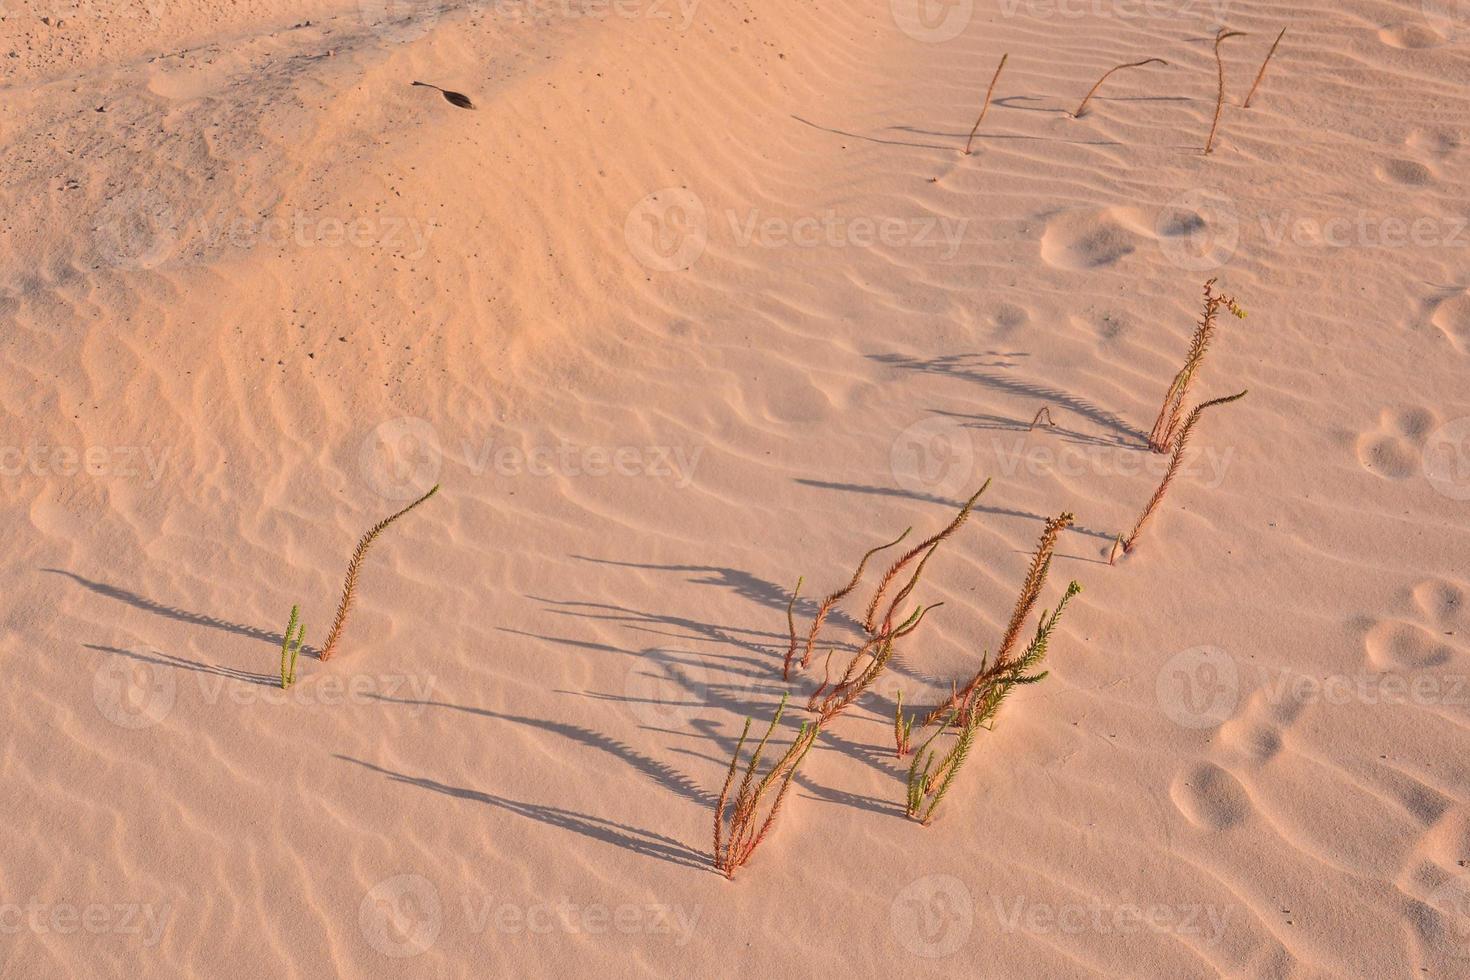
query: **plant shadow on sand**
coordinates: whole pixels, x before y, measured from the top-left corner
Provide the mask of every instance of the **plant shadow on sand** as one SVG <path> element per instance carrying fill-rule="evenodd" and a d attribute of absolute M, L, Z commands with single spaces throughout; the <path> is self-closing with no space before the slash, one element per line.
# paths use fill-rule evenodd
<path fill-rule="evenodd" d="M 810 487 L 854 493 L 900 497 L 949 506 L 958 507 L 960 503 L 939 496 L 892 487 L 872 486 L 797 478 L 795 482 Z M 1040 524 L 1045 522 L 1045 517 L 1025 511 L 975 504 L 974 512 L 1025 519 Z M 1112 542 L 1117 534 L 1085 526 L 1075 525 L 1067 530 Z M 1059 557 L 1071 557 L 1081 561 L 1094 560 L 1076 556 L 1059 555 Z"/>
<path fill-rule="evenodd" d="M 1125 448 L 1148 449 L 1147 435 L 1115 414 L 1082 397 L 1048 385 L 1019 379 L 996 373 L 993 369 L 1014 366 L 1004 360 L 998 360 L 994 351 L 921 358 L 898 354 L 871 354 L 866 356 L 878 363 L 924 373 L 943 374 L 1042 402 L 1060 406 L 1115 433 L 1112 444 Z"/>
<path fill-rule="evenodd" d="M 196 661 L 157 651 L 144 653 L 98 644 L 81 644 L 87 649 L 119 656 L 154 665 L 188 670 L 252 684 L 279 688 L 279 677 Z"/>
<path fill-rule="evenodd" d="M 62 569 L 43 567 L 40 571 L 65 577 L 92 592 L 154 614 L 188 624 L 210 628 L 269 643 L 278 648 L 285 642 L 281 633 L 250 626 L 164 604 L 118 586 L 89 579 Z M 312 657 L 319 657 L 319 651 L 304 644 L 301 648 L 302 653 Z"/>
<path fill-rule="evenodd" d="M 672 838 L 591 815 L 559 807 L 518 801 L 467 788 L 451 786 L 428 778 L 410 776 L 346 755 L 334 754 L 333 758 L 348 762 L 384 776 L 392 781 L 428 790 L 458 799 L 473 801 L 500 809 L 515 815 L 615 846 L 639 855 L 650 857 L 694 870 L 713 872 L 705 855 Z"/>

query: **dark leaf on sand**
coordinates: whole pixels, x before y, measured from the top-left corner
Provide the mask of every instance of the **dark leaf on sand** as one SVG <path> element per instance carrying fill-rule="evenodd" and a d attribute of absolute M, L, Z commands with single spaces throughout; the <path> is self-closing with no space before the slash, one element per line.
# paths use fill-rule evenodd
<path fill-rule="evenodd" d="M 445 100 L 459 108 L 474 110 L 475 106 L 469 97 L 459 92 L 444 89 L 438 86 L 418 81 L 414 81 L 412 85 L 432 88 L 441 93 Z"/>

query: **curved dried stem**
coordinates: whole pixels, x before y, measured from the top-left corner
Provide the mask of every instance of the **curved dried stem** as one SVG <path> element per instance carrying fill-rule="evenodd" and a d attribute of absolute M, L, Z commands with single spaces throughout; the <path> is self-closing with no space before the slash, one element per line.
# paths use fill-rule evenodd
<path fill-rule="evenodd" d="M 988 111 L 998 79 L 1006 64 L 1009 56 L 1007 52 L 1002 57 L 988 88 L 982 109 L 969 135 L 964 151 L 964 155 L 971 155 L 971 149 L 973 141 Z"/>
<path fill-rule="evenodd" d="M 1116 542 L 1110 556 L 1110 563 L 1115 560 L 1119 547 L 1125 554 L 1131 551 L 1139 534 L 1159 505 L 1178 470 L 1190 435 L 1203 412 L 1210 408 L 1236 401 L 1248 394 L 1248 389 L 1236 394 L 1214 399 L 1200 404 L 1191 412 L 1178 432 L 1174 450 L 1162 481 L 1143 511 L 1131 532 Z"/>
<path fill-rule="evenodd" d="M 795 656 L 798 642 L 794 620 L 794 606 L 799 594 L 804 578 L 800 576 L 788 604 L 787 613 L 789 636 L 789 643 L 788 650 L 785 656 L 783 667 L 783 679 L 789 679 L 789 674 L 792 662 Z"/>
<path fill-rule="evenodd" d="M 975 504 L 983 493 L 987 490 L 991 482 L 988 478 L 980 489 L 964 504 L 954 520 L 942 531 L 920 543 L 902 556 L 885 572 L 870 602 L 863 621 L 864 630 L 871 635 L 875 632 L 877 609 L 889 585 L 909 562 L 952 535 L 967 519 Z"/>
<path fill-rule="evenodd" d="M 832 608 L 854 590 L 858 584 L 869 560 L 879 552 L 895 546 L 904 540 L 913 529 L 909 528 L 893 541 L 873 548 L 864 554 L 855 572 L 847 585 L 826 597 L 818 608 L 810 629 L 801 663 L 803 670 L 810 665 L 814 646 L 821 628 Z M 788 657 L 787 668 L 789 672 L 790 661 Z"/>
<path fill-rule="evenodd" d="M 1287 29 L 1283 28 L 1270 49 L 1243 104 L 1243 108 L 1249 108 L 1265 74 L 1270 62 L 1286 33 Z"/>
<path fill-rule="evenodd" d="M 1073 118 L 1079 118 L 1083 115 L 1090 100 L 1110 76 L 1121 70 L 1146 66 L 1150 64 L 1156 64 L 1168 66 L 1168 62 L 1160 58 L 1149 58 L 1144 60 L 1116 66 L 1104 73 L 1089 91 L 1073 113 Z"/>
<path fill-rule="evenodd" d="M 1230 37 L 1246 36 L 1244 32 L 1230 31 L 1222 28 L 1217 31 L 1214 43 L 1214 51 L 1217 68 L 1218 85 L 1217 90 L 1217 102 L 1210 132 L 1204 150 L 1205 155 L 1211 154 L 1222 111 L 1224 102 L 1225 81 L 1223 63 L 1220 51 L 1222 42 Z"/>
<path fill-rule="evenodd" d="M 440 488 L 437 484 L 425 494 L 399 511 L 375 525 L 361 538 L 350 560 L 346 575 L 342 594 L 332 628 L 320 654 L 320 660 L 327 661 L 333 655 L 345 624 L 355 595 L 355 589 L 362 565 L 370 546 L 376 537 L 397 520 L 412 511 L 437 493 Z"/>

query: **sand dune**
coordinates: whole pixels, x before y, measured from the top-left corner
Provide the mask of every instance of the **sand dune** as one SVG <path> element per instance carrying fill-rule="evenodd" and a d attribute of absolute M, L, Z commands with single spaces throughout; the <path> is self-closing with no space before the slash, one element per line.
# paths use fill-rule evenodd
<path fill-rule="evenodd" d="M 978 973 L 987 976 L 1463 976 L 1470 967 L 1470 612 L 1470 386 L 1470 20 L 1451 2 L 892 3 L 659 0 L 444 4 L 17 3 L 0 20 L 0 265 L 4 630 L 8 842 L 0 868 L 0 963 L 8 975 L 475 976 Z M 971 521 L 925 571 L 922 602 L 944 602 L 873 690 L 821 736 L 770 838 L 732 882 L 709 868 L 711 812 L 744 718 L 769 719 L 783 691 L 804 702 L 814 672 L 782 682 L 787 601 L 803 575 L 803 622 L 864 551 L 906 528 L 937 529 L 986 477 L 994 480 Z M 1046 681 L 1015 693 L 929 828 L 904 819 L 892 704 L 931 704 L 999 642 L 1043 519 L 1070 509 L 1044 602 L 1072 578 L 1086 586 L 1053 639 Z M 1144 443 L 1212 276 L 1251 313 L 1222 323 L 1194 395 L 1250 394 L 1202 421 L 1185 467 L 1134 553 L 1106 562 L 1163 473 Z M 318 662 L 347 558 L 361 532 L 438 482 L 442 493 L 375 543 L 342 651 Z M 279 690 L 277 653 L 293 602 L 308 629 L 298 683 Z M 1221 25 L 1248 33 L 1223 45 L 1228 94 L 1215 153 L 1200 153 L 1215 107 L 1214 34 Z M 1079 120 L 1069 113 L 1104 70 L 1153 56 L 1170 65 L 1114 75 Z M 971 157 L 961 151 L 997 61 L 1010 58 Z M 1281 26 L 1289 30 L 1250 110 L 1238 104 Z M 468 111 L 413 80 L 467 94 Z"/>

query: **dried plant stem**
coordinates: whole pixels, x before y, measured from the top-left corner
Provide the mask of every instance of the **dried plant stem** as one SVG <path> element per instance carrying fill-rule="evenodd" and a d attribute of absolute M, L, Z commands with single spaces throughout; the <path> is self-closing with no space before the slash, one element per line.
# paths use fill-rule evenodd
<path fill-rule="evenodd" d="M 1260 85 L 1270 62 L 1288 29 L 1283 28 L 1270 49 L 1243 104 L 1243 108 L 1249 108 L 1256 92 Z"/>
<path fill-rule="evenodd" d="M 971 155 L 971 149 L 973 141 L 988 111 L 998 79 L 1008 60 L 1008 53 L 1002 55 L 1002 57 L 988 88 L 982 109 L 970 134 L 965 147 L 964 154 Z"/>
<path fill-rule="evenodd" d="M 1245 36 L 1244 32 L 1230 31 L 1222 28 L 1217 31 L 1214 43 L 1214 51 L 1217 68 L 1218 85 L 1217 90 L 1217 102 L 1210 132 L 1204 150 L 1205 155 L 1211 154 L 1223 107 L 1225 94 L 1225 82 L 1223 62 L 1220 52 L 1222 42 L 1230 37 Z"/>
<path fill-rule="evenodd" d="M 1203 313 L 1197 325 L 1183 366 L 1171 383 L 1148 439 L 1149 449 L 1162 454 L 1169 450 L 1179 426 L 1186 397 L 1214 333 L 1220 310 L 1226 309 L 1238 318 L 1246 318 L 1246 312 L 1233 297 L 1215 293 L 1213 289 L 1216 280 L 1212 278 L 1205 283 Z"/>
<path fill-rule="evenodd" d="M 1178 470 L 1191 432 L 1205 410 L 1216 406 L 1233 402 L 1245 396 L 1248 392 L 1244 390 L 1236 394 L 1204 402 L 1191 411 L 1178 433 L 1173 452 L 1161 483 L 1145 507 L 1132 530 L 1126 537 L 1120 535 L 1116 540 L 1109 558 L 1110 564 L 1114 562 L 1120 549 L 1125 553 L 1131 551 L 1142 529 L 1158 507 Z"/>
<path fill-rule="evenodd" d="M 1088 92 L 1073 114 L 1073 118 L 1081 118 L 1090 100 L 1110 76 L 1121 70 L 1146 66 L 1150 64 L 1158 64 L 1167 66 L 1168 62 L 1159 58 L 1149 58 L 1144 60 L 1126 64 L 1119 65 L 1107 71 Z"/>
<path fill-rule="evenodd" d="M 354 598 L 356 585 L 363 562 L 370 546 L 378 535 L 393 523 L 435 495 L 439 489 L 438 484 L 412 503 L 372 527 L 360 540 L 350 560 L 339 605 L 332 628 L 320 654 L 320 659 L 325 662 L 333 655 L 345 624 Z"/>
<path fill-rule="evenodd" d="M 1050 412 L 1049 406 L 1043 406 L 1035 415 L 1027 431 L 1034 431 L 1038 425 L 1044 425 L 1051 428 L 1055 428 L 1057 424 L 1053 419 Z"/>
<path fill-rule="evenodd" d="M 877 553 L 897 545 L 910 534 L 911 528 L 906 530 L 894 541 L 875 547 L 864 554 L 854 574 L 846 586 L 831 594 L 821 603 L 814 618 L 810 629 L 801 663 L 802 668 L 809 667 L 813 654 L 813 649 L 820 630 L 832 608 L 854 590 L 858 584 L 869 560 Z M 791 658 L 789 653 L 783 671 L 783 678 L 789 677 Z"/>
<path fill-rule="evenodd" d="M 865 630 L 871 637 L 876 631 L 876 615 L 878 607 L 888 587 L 905 566 L 916 557 L 927 552 L 934 546 L 952 535 L 967 519 L 975 504 L 990 486 L 991 481 L 987 479 L 980 489 L 964 504 L 954 520 L 944 530 L 920 543 L 902 556 L 886 571 L 873 595 L 866 612 L 863 624 Z"/>

